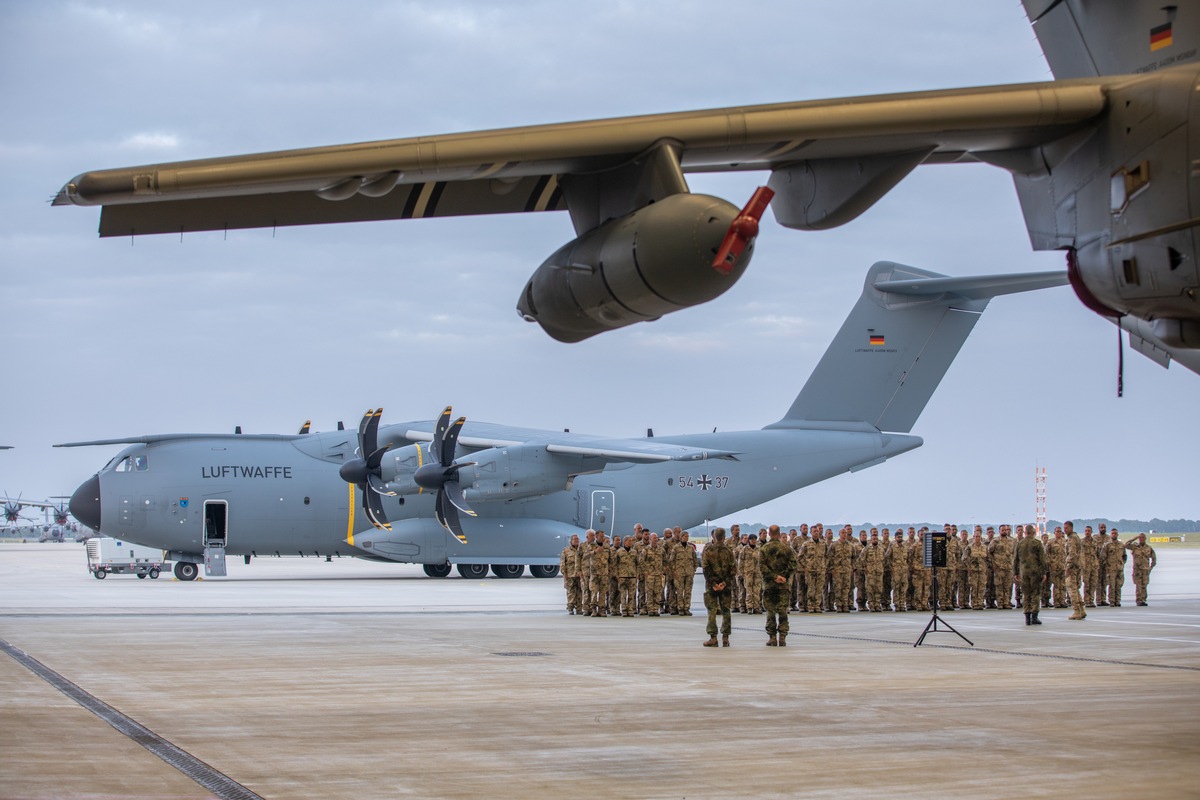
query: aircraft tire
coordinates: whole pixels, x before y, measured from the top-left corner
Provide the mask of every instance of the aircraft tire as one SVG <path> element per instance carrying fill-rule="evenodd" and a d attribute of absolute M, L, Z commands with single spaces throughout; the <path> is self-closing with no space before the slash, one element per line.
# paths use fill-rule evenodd
<path fill-rule="evenodd" d="M 488 569 L 487 565 L 479 564 L 459 564 L 455 567 L 462 578 L 475 579 L 481 579 L 485 577 Z"/>
<path fill-rule="evenodd" d="M 152 569 L 147 573 L 151 579 L 157 579 L 161 572 L 157 569 Z"/>
<path fill-rule="evenodd" d="M 525 569 L 525 565 L 500 565 L 492 564 L 491 569 L 495 577 L 509 579 L 520 578 L 524 573 Z"/>
<path fill-rule="evenodd" d="M 197 577 L 198 571 L 197 563 L 181 561 L 176 563 L 174 570 L 175 577 L 181 581 L 193 581 Z"/>
<path fill-rule="evenodd" d="M 530 565 L 529 569 L 532 576 L 536 578 L 555 578 L 559 573 L 559 567 L 556 565 Z"/>
<path fill-rule="evenodd" d="M 106 576 L 106 571 L 102 569 L 98 569 L 93 573 L 96 579 L 103 580 Z"/>
<path fill-rule="evenodd" d="M 433 578 L 446 578 L 450 573 L 452 567 L 448 564 L 424 564 L 423 568 L 426 575 Z"/>

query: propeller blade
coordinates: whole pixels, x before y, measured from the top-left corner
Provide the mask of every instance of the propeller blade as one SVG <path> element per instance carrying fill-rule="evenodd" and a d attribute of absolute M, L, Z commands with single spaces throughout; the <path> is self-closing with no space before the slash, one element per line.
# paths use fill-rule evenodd
<path fill-rule="evenodd" d="M 453 461 L 458 438 L 461 430 L 466 421 L 465 417 L 460 417 L 451 424 L 441 440 L 439 456 L 441 465 L 447 467 L 451 465 Z"/>
<path fill-rule="evenodd" d="M 362 449 L 362 454 L 365 458 L 369 454 L 374 454 L 378 449 L 378 439 L 377 435 L 383 408 L 380 407 L 371 414 L 370 418 L 366 420 L 366 427 L 365 434 L 360 440 L 360 445 Z"/>
<path fill-rule="evenodd" d="M 388 489 L 386 484 L 379 475 L 371 473 L 367 476 L 368 484 L 371 490 L 378 494 L 388 496 L 396 496 L 396 492 Z"/>
<path fill-rule="evenodd" d="M 363 489 L 364 507 L 368 517 L 375 527 L 390 530 L 391 526 L 387 519 L 383 506 L 381 496 L 365 487 Z"/>
<path fill-rule="evenodd" d="M 435 512 L 438 522 L 458 540 L 463 544 L 467 544 L 467 539 L 462 530 L 457 508 L 448 500 L 447 493 L 443 490 L 438 493 L 435 505 Z"/>
<path fill-rule="evenodd" d="M 457 480 L 450 480 L 445 483 L 443 488 L 450 503 L 460 511 L 465 513 L 473 517 L 477 516 L 466 501 L 461 486 Z"/>
<path fill-rule="evenodd" d="M 363 447 L 365 436 L 370 420 L 374 413 L 374 409 L 368 409 L 360 422 L 358 433 L 358 438 L 360 454 L 365 456 L 367 452 Z"/>
<path fill-rule="evenodd" d="M 388 443 L 370 453 L 366 460 L 367 469 L 373 472 L 377 472 L 381 464 L 383 456 L 391 447 L 391 443 Z"/>
<path fill-rule="evenodd" d="M 430 451 L 431 455 L 439 459 L 440 466 L 446 466 L 450 463 L 441 459 L 442 447 L 442 443 L 450 426 L 450 422 L 452 411 L 452 406 L 447 406 L 443 411 L 435 425 L 434 438 L 430 446 Z"/>

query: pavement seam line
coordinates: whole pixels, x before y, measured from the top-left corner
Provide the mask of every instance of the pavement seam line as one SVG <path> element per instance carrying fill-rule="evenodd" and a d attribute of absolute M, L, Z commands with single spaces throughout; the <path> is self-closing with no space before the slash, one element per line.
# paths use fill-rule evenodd
<path fill-rule="evenodd" d="M 261 796 L 248 789 L 213 767 L 180 748 L 96 697 L 5 640 L 0 638 L 0 649 L 37 676 L 124 735 L 222 800 L 264 800 Z"/>

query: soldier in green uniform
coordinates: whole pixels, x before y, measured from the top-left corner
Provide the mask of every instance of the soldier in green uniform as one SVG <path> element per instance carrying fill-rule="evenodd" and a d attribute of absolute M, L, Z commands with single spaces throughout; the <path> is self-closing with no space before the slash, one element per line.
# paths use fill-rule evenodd
<path fill-rule="evenodd" d="M 986 591 L 988 572 L 988 561 L 987 544 L 983 541 L 981 531 L 976 528 L 965 554 L 969 576 L 971 609 L 982 610 L 986 608 Z"/>
<path fill-rule="evenodd" d="M 748 542 L 741 552 L 739 562 L 739 568 L 745 595 L 744 612 L 751 614 L 762 613 L 762 583 L 759 559 L 759 543 L 757 534 L 751 534 L 748 538 Z"/>
<path fill-rule="evenodd" d="M 1096 538 L 1096 546 L 1098 570 L 1097 593 L 1095 599 L 1097 606 L 1108 606 L 1107 596 L 1110 583 L 1104 549 L 1109 543 L 1106 523 L 1099 523 Z"/>
<path fill-rule="evenodd" d="M 676 531 L 675 532 L 677 544 L 672 562 L 672 573 L 675 586 L 676 614 L 684 616 L 692 616 L 691 604 L 697 564 L 696 547 L 689 540 L 689 534 L 685 531 Z"/>
<path fill-rule="evenodd" d="M 713 530 L 713 540 L 703 549 L 702 566 L 705 582 L 704 602 L 708 613 L 707 632 L 710 638 L 702 644 L 707 647 L 716 647 L 718 630 L 716 619 L 718 613 L 722 615 L 721 633 L 723 646 L 728 647 L 732 625 L 731 618 L 732 586 L 735 575 L 736 565 L 732 552 L 724 542 L 726 531 L 719 527 Z"/>
<path fill-rule="evenodd" d="M 822 532 L 813 534 L 813 538 L 803 545 L 797 565 L 798 571 L 803 571 L 807 588 L 807 595 L 800 604 L 800 609 L 812 613 L 823 613 L 824 605 L 824 594 L 827 570 L 827 549 Z"/>
<path fill-rule="evenodd" d="M 591 582 L 592 563 L 595 541 L 595 531 L 590 529 L 585 532 L 585 541 L 581 543 L 579 555 L 579 565 L 580 587 L 582 602 L 582 613 L 591 617 L 594 613 Z"/>
<path fill-rule="evenodd" d="M 1081 570 L 1083 582 L 1083 595 L 1085 607 L 1095 607 L 1097 594 L 1099 590 L 1099 567 L 1098 546 L 1090 525 L 1085 527 L 1084 535 L 1081 541 L 1082 551 L 1082 561 Z"/>
<path fill-rule="evenodd" d="M 786 646 L 786 638 L 789 631 L 789 615 L 790 583 L 797 566 L 794 550 L 780 542 L 780 530 L 778 525 L 771 525 L 768 531 L 769 542 L 762 547 L 759 553 L 759 563 L 763 596 L 763 605 L 766 611 L 766 630 L 768 637 L 767 646 Z"/>
<path fill-rule="evenodd" d="M 1136 589 L 1136 602 L 1138 606 L 1147 606 L 1147 590 L 1150 573 L 1157 563 L 1156 555 L 1154 549 L 1147 543 L 1145 534 L 1139 534 L 1137 538 L 1126 543 L 1125 547 L 1133 556 L 1133 578 Z"/>
<path fill-rule="evenodd" d="M 1041 585 L 1049 564 L 1043 545 L 1037 537 L 1035 527 L 1028 524 L 1025 528 L 1025 534 L 1015 549 L 1012 571 L 1020 580 L 1026 625 L 1038 625 L 1042 624 L 1038 618 L 1041 598 Z"/>

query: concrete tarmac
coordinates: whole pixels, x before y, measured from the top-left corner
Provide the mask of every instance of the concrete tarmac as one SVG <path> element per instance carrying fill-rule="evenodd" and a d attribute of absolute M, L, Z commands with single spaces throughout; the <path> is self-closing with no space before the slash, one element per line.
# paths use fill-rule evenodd
<path fill-rule="evenodd" d="M 1043 627 L 1025 627 L 1020 611 L 946 611 L 943 618 L 976 645 L 941 629 L 914 648 L 930 613 L 793 614 L 787 649 L 764 648 L 763 615 L 735 615 L 732 648 L 702 648 L 705 621 L 698 581 L 693 617 L 568 617 L 560 579 L 429 579 L 417 567 L 339 560 L 266 559 L 230 564 L 230 577 L 187 583 L 113 575 L 100 582 L 87 574 L 82 544 L 0 545 L 0 656 L 1 797 L 7 798 L 185 798 L 596 797 L 673 798 L 743 797 L 1200 798 L 1200 549 L 1160 549 L 1147 607 L 1135 607 L 1128 577 L 1122 608 L 1091 608 L 1085 621 L 1067 621 L 1068 609 L 1042 611 Z M 123 734 L 18 660 L 22 653 L 70 683 L 82 702 L 106 704 L 119 725 L 140 731 Z M 175 749 L 201 766 L 173 767 L 147 749 Z M 190 776 L 208 770 L 205 787 Z"/>

